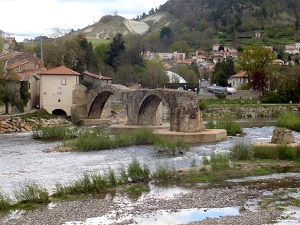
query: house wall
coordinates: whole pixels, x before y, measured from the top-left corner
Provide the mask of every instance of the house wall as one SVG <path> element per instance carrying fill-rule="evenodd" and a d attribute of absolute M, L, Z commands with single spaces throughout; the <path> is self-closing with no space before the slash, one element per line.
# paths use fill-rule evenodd
<path fill-rule="evenodd" d="M 230 87 L 240 88 L 242 84 L 248 83 L 248 78 L 242 77 L 240 78 L 232 78 L 228 79 L 228 84 L 232 86 Z"/>
<path fill-rule="evenodd" d="M 27 110 L 29 110 L 33 108 L 39 107 L 39 96 L 40 92 L 39 83 L 40 83 L 38 79 L 34 76 L 32 76 L 28 81 L 29 89 L 29 93 L 30 99 L 28 101 L 27 106 Z"/>
<path fill-rule="evenodd" d="M 41 75 L 40 80 L 40 108 L 45 109 L 48 113 L 52 113 L 56 109 L 61 109 L 65 111 L 67 116 L 71 116 L 71 109 L 73 101 L 72 96 L 73 91 L 75 87 L 79 82 L 79 77 L 70 75 Z M 66 83 L 63 85 L 63 79 L 66 79 Z"/>

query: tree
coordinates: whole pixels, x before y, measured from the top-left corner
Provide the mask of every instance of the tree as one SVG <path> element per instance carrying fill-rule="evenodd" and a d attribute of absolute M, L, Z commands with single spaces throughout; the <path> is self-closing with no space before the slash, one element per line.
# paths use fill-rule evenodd
<path fill-rule="evenodd" d="M 126 49 L 128 49 L 127 52 L 129 63 L 133 66 L 135 65 L 144 66 L 144 55 L 146 51 L 146 47 L 142 36 L 138 35 L 131 35 L 133 36 L 128 36 L 127 41 Z"/>
<path fill-rule="evenodd" d="M 227 81 L 230 76 L 234 74 L 235 74 L 234 61 L 230 58 L 229 57 L 226 61 L 224 60 L 220 62 L 216 63 L 216 66 L 212 76 L 212 83 L 214 83 L 220 86 L 226 87 L 227 85 L 228 87 L 228 83 Z"/>
<path fill-rule="evenodd" d="M 120 64 L 120 60 L 119 62 L 118 57 L 120 58 L 121 55 L 125 53 L 125 42 L 123 38 L 122 34 L 118 33 L 113 39 L 113 40 L 110 44 L 110 48 L 109 50 L 107 59 L 105 61 L 107 65 L 111 66 L 115 72 Z"/>
<path fill-rule="evenodd" d="M 267 87 L 267 73 L 266 68 L 276 57 L 274 53 L 269 49 L 262 46 L 248 46 L 250 47 L 245 47 L 244 51 L 239 53 L 239 59 L 238 64 L 240 69 L 244 71 L 247 71 L 249 78 L 249 82 L 252 89 L 261 91 L 263 95 Z"/>
<path fill-rule="evenodd" d="M 155 88 L 159 86 L 169 82 L 169 79 L 165 72 L 165 67 L 161 59 L 157 58 L 156 58 L 152 60 L 147 60 L 145 63 L 146 68 L 144 76 L 144 79 L 142 83 L 142 86 L 151 88 Z"/>

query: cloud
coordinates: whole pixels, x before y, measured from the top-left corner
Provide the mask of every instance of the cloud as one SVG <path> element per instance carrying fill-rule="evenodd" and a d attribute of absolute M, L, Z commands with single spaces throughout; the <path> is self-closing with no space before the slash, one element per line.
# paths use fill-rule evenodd
<path fill-rule="evenodd" d="M 143 12 L 148 13 L 151 8 L 155 8 L 167 1 L 165 0 L 130 0 L 132 1 L 124 0 L 44 0 L 0 0 L 1 8 L 1 12 L 0 17 L 1 25 L 0 29 L 6 32 L 17 33 L 38 33 L 42 34 L 51 28 L 70 29 L 78 30 L 99 21 L 100 18 L 104 15 L 117 13 L 117 14 L 125 17 L 131 19 L 137 15 L 141 15 Z"/>

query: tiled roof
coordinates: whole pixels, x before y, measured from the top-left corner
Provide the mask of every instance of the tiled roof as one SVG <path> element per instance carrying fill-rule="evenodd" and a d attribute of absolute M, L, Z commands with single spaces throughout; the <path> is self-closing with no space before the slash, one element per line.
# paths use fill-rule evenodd
<path fill-rule="evenodd" d="M 58 67 L 44 71 L 39 74 L 42 75 L 79 75 L 81 74 L 77 72 L 73 70 L 72 70 L 65 66 L 61 66 L 59 67 Z"/>
<path fill-rule="evenodd" d="M 82 73 L 92 77 L 100 79 L 100 75 L 99 74 L 95 74 L 87 71 L 85 71 Z M 113 80 L 113 78 L 108 77 L 101 75 L 101 80 Z"/>
<path fill-rule="evenodd" d="M 29 63 L 29 62 L 27 59 L 26 61 L 20 62 L 19 62 L 16 64 L 11 65 L 9 68 L 10 69 L 12 69 L 25 64 Z"/>
<path fill-rule="evenodd" d="M 28 81 L 32 76 L 36 75 L 37 72 L 33 70 L 29 70 L 31 71 L 22 72 L 18 73 L 18 79 L 21 81 Z"/>
<path fill-rule="evenodd" d="M 244 78 L 242 77 L 247 78 L 248 76 L 248 75 L 246 71 L 242 71 L 236 74 L 231 76 L 230 78 Z"/>

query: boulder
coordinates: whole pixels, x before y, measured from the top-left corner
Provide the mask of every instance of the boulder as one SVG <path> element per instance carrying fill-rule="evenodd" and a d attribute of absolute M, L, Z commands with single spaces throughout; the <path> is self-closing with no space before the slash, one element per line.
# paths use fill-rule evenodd
<path fill-rule="evenodd" d="M 273 130 L 273 134 L 272 137 L 271 142 L 277 144 L 286 144 L 293 143 L 294 141 L 294 137 L 291 130 L 284 128 L 276 128 Z"/>

